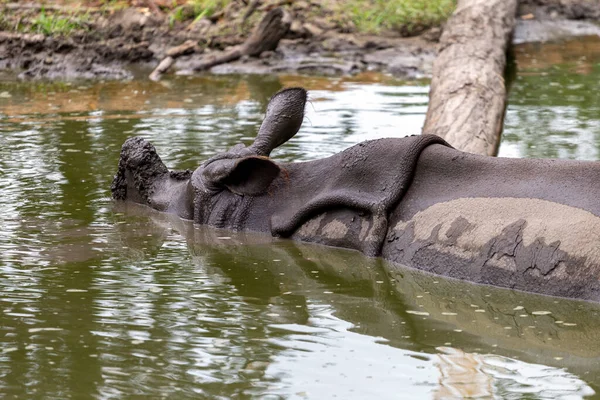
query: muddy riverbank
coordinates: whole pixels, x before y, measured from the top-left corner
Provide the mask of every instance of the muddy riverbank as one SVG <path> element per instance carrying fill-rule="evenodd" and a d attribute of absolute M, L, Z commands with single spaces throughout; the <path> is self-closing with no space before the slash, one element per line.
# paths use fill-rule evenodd
<path fill-rule="evenodd" d="M 23 79 L 127 79 L 134 75 L 134 69 L 146 75 L 163 59 L 170 49 L 187 41 L 197 44 L 177 60 L 169 73 L 192 74 L 194 65 L 206 57 L 241 43 L 269 8 L 268 3 L 259 8 L 248 18 L 244 18 L 246 9 L 232 10 L 231 21 L 223 23 L 203 18 L 192 23 L 175 21 L 167 15 L 154 13 L 149 8 L 135 7 L 117 10 L 105 8 L 89 7 L 76 10 L 58 6 L 42 9 L 32 4 L 6 3 L 1 5 L 0 36 L 0 70 L 16 73 Z M 368 71 L 381 71 L 402 78 L 430 77 L 433 60 L 437 53 L 438 40 L 443 26 L 435 26 L 422 29 L 417 36 L 405 37 L 406 32 L 383 31 L 376 36 L 358 33 L 350 24 L 333 22 L 325 2 L 296 1 L 283 7 L 292 19 L 289 31 L 280 42 L 276 51 L 263 53 L 259 58 L 247 57 L 209 69 L 213 73 L 298 73 L 336 75 L 345 75 Z M 600 35 L 600 6 L 596 0 L 527 0 L 521 2 L 513 42 L 518 43 L 556 40 L 563 37 L 578 35 Z M 69 31 L 53 32 L 44 28 L 52 18 L 56 21 L 70 21 Z"/>

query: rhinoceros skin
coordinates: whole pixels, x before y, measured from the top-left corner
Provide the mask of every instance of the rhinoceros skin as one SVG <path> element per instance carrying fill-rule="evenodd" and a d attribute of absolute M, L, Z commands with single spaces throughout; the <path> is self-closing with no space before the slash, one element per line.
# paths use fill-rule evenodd
<path fill-rule="evenodd" d="M 279 92 L 272 98 L 255 143 L 248 147 L 239 145 L 206 161 L 194 171 L 169 171 L 150 143 L 140 138 L 130 138 L 123 145 L 117 173 L 112 184 L 113 199 L 132 201 L 206 225 L 222 228 L 263 232 L 276 236 L 358 250 L 370 256 L 380 256 L 392 262 L 452 278 L 549 295 L 600 301 L 600 163 L 562 160 L 493 158 L 458 151 L 436 136 L 428 135 L 363 142 L 331 157 L 303 163 L 279 163 L 269 158 L 270 152 L 294 136 L 302 124 L 307 94 L 303 88 L 291 88 Z"/>

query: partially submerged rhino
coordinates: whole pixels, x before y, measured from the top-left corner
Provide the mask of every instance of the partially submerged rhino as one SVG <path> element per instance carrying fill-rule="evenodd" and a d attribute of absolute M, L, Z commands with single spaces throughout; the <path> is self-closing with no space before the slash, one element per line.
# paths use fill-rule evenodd
<path fill-rule="evenodd" d="M 114 199 L 134 201 L 196 222 L 221 228 L 265 232 L 277 236 L 360 250 L 370 256 L 380 256 L 390 261 L 452 278 L 551 295 L 600 301 L 600 163 L 556 160 L 491 158 L 458 151 L 436 136 L 428 135 L 376 140 L 361 143 L 329 158 L 301 163 L 276 163 L 268 157 L 271 151 L 294 136 L 302 124 L 307 94 L 301 87 L 279 91 L 270 101 L 265 119 L 253 144 L 247 148 L 240 144 L 206 161 L 194 171 L 169 171 L 150 143 L 140 138 L 130 138 L 123 144 L 118 170 L 111 187 Z"/>

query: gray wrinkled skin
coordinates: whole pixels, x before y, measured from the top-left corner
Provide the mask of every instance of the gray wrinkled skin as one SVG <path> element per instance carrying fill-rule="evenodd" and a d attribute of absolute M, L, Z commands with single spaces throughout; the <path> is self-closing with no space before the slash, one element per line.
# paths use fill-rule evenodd
<path fill-rule="evenodd" d="M 380 256 L 390 261 L 441 275 L 479 283 L 551 295 L 600 301 L 600 163 L 556 160 L 508 159 L 477 156 L 456 150 L 434 135 L 377 140 L 361 143 L 331 157 L 304 163 L 276 163 L 268 157 L 272 150 L 293 137 L 302 125 L 307 91 L 298 87 L 278 92 L 272 99 L 255 143 L 248 147 L 239 145 L 208 160 L 194 171 L 169 171 L 159 158 L 153 146 L 140 138 L 129 138 L 123 146 L 118 171 L 111 188 L 115 199 L 133 201 L 206 225 L 222 228 L 263 232 L 276 236 L 358 250 L 370 256 Z"/>

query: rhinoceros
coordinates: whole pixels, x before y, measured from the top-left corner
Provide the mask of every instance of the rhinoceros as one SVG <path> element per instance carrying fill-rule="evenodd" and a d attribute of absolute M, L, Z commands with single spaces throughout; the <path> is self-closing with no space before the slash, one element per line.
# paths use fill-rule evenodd
<path fill-rule="evenodd" d="M 268 105 L 266 115 L 253 144 L 247 147 L 240 144 L 207 160 L 194 171 L 170 171 L 161 160 L 152 144 L 139 137 L 130 138 L 123 144 L 117 173 L 111 186 L 113 199 L 133 201 L 202 224 L 221 228 L 262 232 L 275 236 L 358 250 L 372 257 L 382 257 L 394 263 L 457 279 L 549 295 L 600 301 L 600 163 L 564 160 L 495 158 L 460 152 L 434 134 L 366 141 L 327 158 L 307 162 L 279 163 L 269 158 L 270 152 L 293 137 L 302 125 L 308 92 L 301 88 L 287 88 L 274 95 Z"/>

